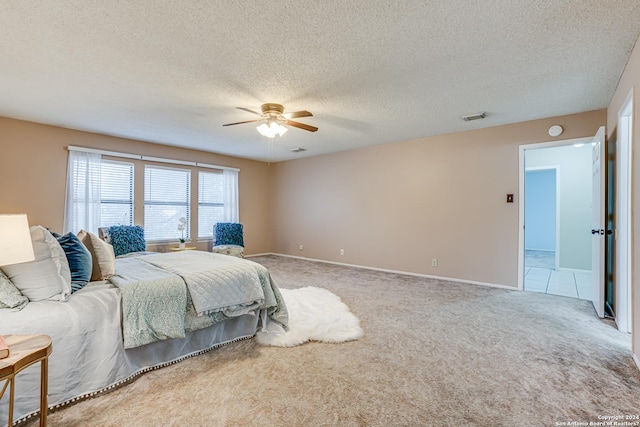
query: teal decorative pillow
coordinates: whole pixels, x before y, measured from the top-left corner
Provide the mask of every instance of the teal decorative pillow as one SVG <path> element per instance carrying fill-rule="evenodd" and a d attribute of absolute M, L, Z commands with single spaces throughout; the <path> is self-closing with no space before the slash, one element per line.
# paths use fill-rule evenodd
<path fill-rule="evenodd" d="M 73 293 L 83 288 L 90 282 L 92 273 L 92 258 L 91 254 L 84 244 L 79 240 L 77 236 L 72 233 L 68 233 L 62 236 L 56 233 L 52 233 L 57 239 L 65 253 L 69 266 L 71 274 L 71 292 Z"/>
<path fill-rule="evenodd" d="M 226 245 L 236 245 L 244 247 L 243 236 L 243 228 L 242 224 L 236 223 L 216 223 L 214 226 L 215 246 Z"/>
<path fill-rule="evenodd" d="M 109 231 L 110 242 L 112 245 L 114 250 L 115 256 L 123 255 L 132 252 L 140 252 L 146 250 L 146 242 L 144 236 L 144 229 L 140 226 L 110 226 Z"/>
<path fill-rule="evenodd" d="M 5 308 L 20 310 L 28 304 L 29 300 L 19 291 L 1 269 L 0 271 L 0 309 Z"/>

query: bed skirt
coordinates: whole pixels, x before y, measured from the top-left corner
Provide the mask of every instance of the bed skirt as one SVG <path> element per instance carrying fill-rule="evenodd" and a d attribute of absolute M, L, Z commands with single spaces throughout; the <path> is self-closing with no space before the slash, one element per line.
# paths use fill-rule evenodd
<path fill-rule="evenodd" d="M 156 342 L 135 348 L 124 350 L 120 322 L 119 291 L 110 284 L 96 283 L 73 295 L 67 303 L 48 301 L 29 303 L 21 312 L 11 312 L 7 310 L 0 311 L 0 331 L 3 335 L 14 334 L 46 334 L 52 337 L 53 351 L 49 359 L 49 408 L 54 409 L 85 398 L 91 397 L 125 384 L 141 374 L 208 351 L 225 344 L 254 336 L 261 321 L 260 313 L 250 313 L 207 328 L 191 332 L 183 339 L 173 339 Z M 18 423 L 39 414 L 40 376 L 40 365 L 36 364 L 18 374 L 15 379 L 14 419 Z M 0 402 L 0 425 L 5 425 L 8 418 L 8 394 Z"/>

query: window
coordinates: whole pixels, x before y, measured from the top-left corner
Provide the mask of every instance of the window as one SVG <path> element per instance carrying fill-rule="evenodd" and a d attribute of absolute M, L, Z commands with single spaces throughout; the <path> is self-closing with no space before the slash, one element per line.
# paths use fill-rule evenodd
<path fill-rule="evenodd" d="M 74 151 L 70 151 L 67 176 L 67 191 L 65 207 L 65 217 L 63 233 L 70 232 L 76 233 L 83 229 L 97 234 L 98 227 L 114 225 L 133 225 L 133 181 L 134 167 L 132 163 L 108 160 L 103 160 L 100 154 Z"/>
<path fill-rule="evenodd" d="M 213 238 L 213 227 L 215 223 L 224 221 L 223 179 L 223 173 L 219 172 L 207 172 L 201 171 L 199 174 L 199 184 L 198 191 L 199 195 L 198 204 L 198 238 Z"/>
<path fill-rule="evenodd" d="M 115 225 L 133 225 L 133 181 L 134 165 L 131 163 L 107 160 L 101 160 L 101 190 L 100 194 L 101 206 L 100 226 L 104 227 Z"/>
<path fill-rule="evenodd" d="M 181 169 L 146 165 L 145 169 L 144 182 L 144 221 L 145 237 L 148 241 L 171 240 L 176 240 L 182 236 L 182 232 L 178 231 L 179 220 L 183 217 L 187 220 L 187 227 L 183 234 L 185 238 L 190 238 L 190 181 L 191 171 L 187 169 Z"/>
<path fill-rule="evenodd" d="M 239 222 L 238 169 L 193 162 L 177 162 L 169 159 L 153 158 L 137 155 L 70 146 L 67 173 L 67 190 L 65 202 L 64 234 L 70 231 L 76 233 L 82 229 L 98 234 L 98 227 L 134 224 L 134 180 L 142 179 L 142 167 L 135 176 L 134 164 L 130 161 L 119 161 L 112 158 L 122 158 L 154 162 L 150 164 L 144 164 L 144 206 L 143 210 L 145 237 L 149 242 L 167 242 L 191 238 L 191 209 L 198 209 L 197 237 L 201 239 L 212 239 L 214 225 L 218 222 Z M 191 198 L 191 178 L 195 179 L 198 172 L 198 206 L 195 205 L 195 196 Z M 187 221 L 184 233 L 178 229 L 181 217 Z M 138 208 L 142 204 L 139 199 Z"/>

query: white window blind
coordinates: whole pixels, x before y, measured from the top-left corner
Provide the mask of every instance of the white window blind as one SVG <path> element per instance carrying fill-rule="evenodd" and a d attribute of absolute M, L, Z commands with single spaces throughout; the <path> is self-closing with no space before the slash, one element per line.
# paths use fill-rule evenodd
<path fill-rule="evenodd" d="M 199 195 L 198 204 L 198 238 L 213 238 L 213 227 L 215 223 L 224 221 L 223 179 L 223 173 L 209 172 L 199 171 L 199 182 L 198 191 Z"/>
<path fill-rule="evenodd" d="M 102 160 L 101 165 L 101 211 L 100 226 L 105 227 L 115 225 L 133 225 L 133 186 L 134 166 L 132 163 L 107 160 Z"/>
<path fill-rule="evenodd" d="M 184 237 L 189 239 L 190 233 L 190 182 L 191 170 L 183 169 L 146 165 L 145 169 L 144 184 L 144 220 L 145 238 L 149 241 L 156 241 L 177 240 L 182 237 L 182 232 L 178 231 L 179 220 L 183 217 L 187 220 Z"/>

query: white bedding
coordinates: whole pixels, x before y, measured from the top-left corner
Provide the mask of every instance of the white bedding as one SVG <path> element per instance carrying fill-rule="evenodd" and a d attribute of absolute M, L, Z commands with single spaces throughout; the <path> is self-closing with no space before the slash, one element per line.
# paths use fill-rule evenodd
<path fill-rule="evenodd" d="M 23 310 L 16 312 L 6 309 L 0 310 L 0 331 L 3 335 L 16 334 L 47 334 L 53 338 L 53 351 L 49 359 L 49 406 L 54 407 L 79 397 L 102 390 L 147 370 L 230 341 L 253 336 L 258 328 L 260 313 L 251 313 L 187 334 L 186 338 L 161 341 L 124 351 L 120 321 L 121 315 L 119 290 L 107 282 L 93 282 L 83 289 L 73 294 L 68 302 L 44 301 L 29 303 Z M 36 364 L 16 376 L 14 421 L 39 411 L 40 364 Z M 8 396 L 0 400 L 0 421 L 5 424 L 8 417 Z M 263 315 L 263 322 L 269 322 L 268 317 Z"/>

